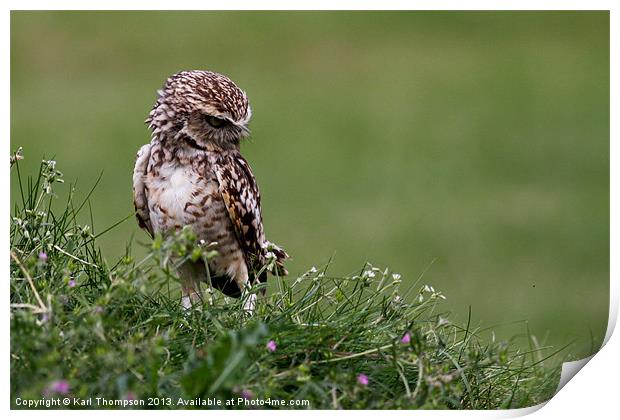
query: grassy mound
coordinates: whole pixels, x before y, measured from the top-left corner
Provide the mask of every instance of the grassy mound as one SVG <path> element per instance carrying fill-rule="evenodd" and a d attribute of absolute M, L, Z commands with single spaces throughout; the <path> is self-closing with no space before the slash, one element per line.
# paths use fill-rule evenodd
<path fill-rule="evenodd" d="M 243 314 L 241 301 L 226 298 L 217 292 L 206 294 L 205 305 L 186 312 L 180 308 L 173 260 L 210 258 L 209 247 L 198 245 L 191 231 L 183 230 L 176 238 L 155 238 L 145 259 L 134 261 L 129 248 L 124 258 L 112 265 L 105 262 L 96 246 L 97 237 L 89 227 L 78 224 L 78 214 L 88 207 L 88 199 L 76 205 L 70 196 L 62 211 L 53 211 L 53 185 L 63 180 L 53 161 L 44 161 L 37 176 L 24 180 L 19 172 L 19 154 L 10 159 L 22 189 L 13 213 L 10 232 L 11 254 L 10 284 L 11 296 L 11 403 L 13 408 L 33 407 L 116 408 L 459 408 L 487 409 L 531 406 L 550 398 L 559 378 L 558 368 L 544 365 L 553 354 L 546 349 L 530 348 L 524 351 L 482 335 L 482 330 L 452 324 L 447 315 L 439 313 L 437 306 L 444 296 L 429 286 L 412 282 L 402 289 L 400 275 L 367 264 L 355 275 L 340 277 L 328 273 L 327 267 L 313 268 L 297 278 L 269 280 L 277 284 L 273 291 L 259 299 L 255 315 L 249 318 Z"/>

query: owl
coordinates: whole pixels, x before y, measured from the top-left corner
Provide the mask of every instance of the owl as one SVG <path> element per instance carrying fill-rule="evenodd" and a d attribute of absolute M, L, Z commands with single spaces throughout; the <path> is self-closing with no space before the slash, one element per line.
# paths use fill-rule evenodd
<path fill-rule="evenodd" d="M 187 308 L 202 300 L 201 283 L 210 281 L 211 285 L 228 296 L 237 297 L 247 296 L 243 307 L 250 312 L 254 309 L 256 294 L 249 292 L 253 283 L 267 281 L 267 265 L 273 274 L 287 275 L 283 262 L 289 257 L 284 250 L 266 240 L 263 227 L 259 189 L 251 168 L 240 152 L 240 142 L 249 135 L 248 123 L 252 113 L 246 93 L 226 76 L 209 71 L 184 71 L 173 75 L 165 82 L 146 121 L 152 134 L 150 143 L 143 146 L 138 150 L 133 176 L 133 199 L 139 226 L 153 236 L 159 233 L 165 237 L 189 225 L 201 242 L 212 243 L 217 254 L 206 263 L 202 261 L 182 263 L 178 269 L 182 287 L 182 305 Z"/>

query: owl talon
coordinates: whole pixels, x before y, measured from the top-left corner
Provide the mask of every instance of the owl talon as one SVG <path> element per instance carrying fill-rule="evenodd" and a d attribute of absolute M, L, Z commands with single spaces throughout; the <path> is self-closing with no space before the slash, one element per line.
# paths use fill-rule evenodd
<path fill-rule="evenodd" d="M 181 301 L 184 311 L 188 311 L 192 309 L 193 305 L 189 296 L 183 296 Z"/>
<path fill-rule="evenodd" d="M 244 312 L 249 318 L 253 315 L 255 308 L 257 297 L 255 293 L 253 293 L 248 295 L 244 302 L 243 307 Z"/>
<path fill-rule="evenodd" d="M 188 311 L 192 309 L 200 309 L 202 302 L 202 294 L 192 290 L 190 293 L 184 291 L 182 296 L 181 303 L 182 306 L 185 311 Z"/>

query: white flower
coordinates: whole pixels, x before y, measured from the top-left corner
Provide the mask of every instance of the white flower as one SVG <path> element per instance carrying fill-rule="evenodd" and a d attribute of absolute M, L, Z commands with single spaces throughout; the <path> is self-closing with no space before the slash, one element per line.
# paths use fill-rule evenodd
<path fill-rule="evenodd" d="M 376 274 L 375 273 L 375 272 L 371 270 L 368 270 L 364 272 L 364 276 L 368 277 L 369 278 L 374 278 Z"/>
<path fill-rule="evenodd" d="M 393 272 L 392 277 L 395 280 L 399 280 L 401 279 L 401 275 L 396 273 L 394 273 Z"/>

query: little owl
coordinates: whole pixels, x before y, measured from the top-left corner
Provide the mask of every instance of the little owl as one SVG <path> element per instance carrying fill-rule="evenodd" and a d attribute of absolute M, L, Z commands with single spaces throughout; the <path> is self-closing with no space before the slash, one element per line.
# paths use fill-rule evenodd
<path fill-rule="evenodd" d="M 138 224 L 152 236 L 159 233 L 165 236 L 179 230 L 184 226 L 190 226 L 201 242 L 213 243 L 217 254 L 208 261 L 208 268 L 202 261 L 182 263 L 178 270 L 182 284 L 182 304 L 186 309 L 202 299 L 200 282 L 211 280 L 211 285 L 229 296 L 242 297 L 252 283 L 266 281 L 265 265 L 271 260 L 271 273 L 281 275 L 287 274 L 283 264 L 288 257 L 286 252 L 265 239 L 262 221 L 259 189 L 249 165 L 240 153 L 240 140 L 250 135 L 247 125 L 251 117 L 251 110 L 246 94 L 224 75 L 208 71 L 184 71 L 170 77 L 159 92 L 155 104 L 146 121 L 152 132 L 151 142 L 138 150 L 133 177 L 133 196 Z M 243 308 L 252 313 L 256 294 L 248 294 Z"/>

